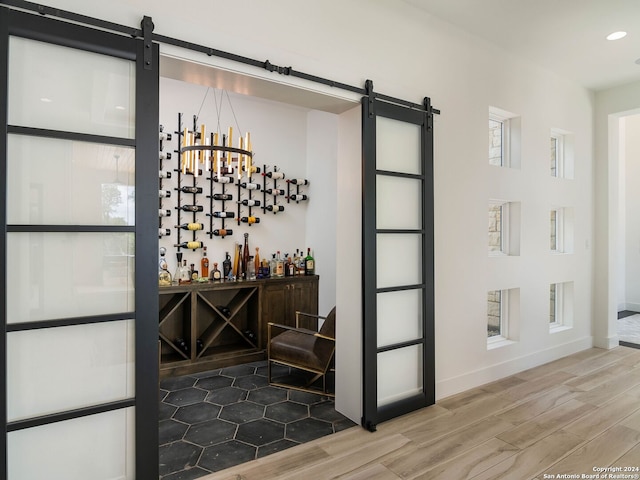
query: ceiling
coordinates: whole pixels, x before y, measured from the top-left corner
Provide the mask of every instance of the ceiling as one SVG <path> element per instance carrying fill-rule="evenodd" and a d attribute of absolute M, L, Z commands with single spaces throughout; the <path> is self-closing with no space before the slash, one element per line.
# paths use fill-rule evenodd
<path fill-rule="evenodd" d="M 640 64 L 635 63 L 640 57 L 640 0 L 403 0 L 408 3 L 517 55 L 575 81 L 589 89 L 600 90 L 640 80 Z M 621 40 L 609 41 L 604 38 L 609 34 L 620 29 L 629 33 Z"/>

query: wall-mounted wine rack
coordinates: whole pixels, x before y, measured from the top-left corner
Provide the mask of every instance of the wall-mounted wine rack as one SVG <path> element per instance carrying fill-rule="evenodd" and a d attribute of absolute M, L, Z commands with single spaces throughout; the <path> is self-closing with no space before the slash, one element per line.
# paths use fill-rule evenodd
<path fill-rule="evenodd" d="M 202 247 L 202 242 L 197 240 L 197 233 L 201 231 L 212 239 L 216 237 L 223 238 L 234 234 L 233 223 L 250 227 L 260 223 L 261 219 L 255 212 L 279 214 L 286 212 L 284 202 L 297 204 L 308 199 L 308 195 L 300 190 L 310 185 L 307 179 L 287 179 L 283 171 L 265 164 L 260 168 L 254 165 L 249 134 L 239 139 L 237 148 L 233 147 L 231 126 L 227 134 L 211 133 L 207 137 L 204 124 L 198 126 L 195 114 L 191 130 L 183 126 L 183 115 L 178 113 L 178 128 L 174 133 L 179 147 L 172 151 L 177 158 L 177 167 L 170 171 L 164 171 L 165 163 L 172 159 L 172 153 L 162 153 L 166 143 L 172 141 L 172 135 L 163 132 L 164 128 L 160 125 L 160 148 L 159 237 L 170 235 L 172 230 L 163 225 L 163 219 L 171 216 L 171 210 L 166 203 L 171 202 L 176 214 L 176 241 L 174 246 L 178 248 L 195 249 Z M 163 179 L 171 178 L 173 172 L 176 177 L 175 198 L 168 189 L 163 191 Z M 207 181 L 206 187 L 199 187 L 196 180 L 199 176 Z M 207 205 L 198 202 L 199 196 L 208 199 Z M 199 223 L 199 214 L 208 217 Z M 190 239 L 186 239 L 187 232 L 191 232 Z M 259 174 L 262 178 L 260 183 L 256 178 Z"/>

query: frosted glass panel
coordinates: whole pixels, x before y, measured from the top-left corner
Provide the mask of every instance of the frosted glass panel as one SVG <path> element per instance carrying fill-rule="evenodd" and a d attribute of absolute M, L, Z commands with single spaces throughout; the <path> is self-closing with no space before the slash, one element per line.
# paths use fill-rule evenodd
<path fill-rule="evenodd" d="M 389 404 L 420 394 L 423 390 L 422 345 L 416 345 L 396 350 L 392 350 L 377 354 L 377 390 L 378 406 Z"/>
<path fill-rule="evenodd" d="M 135 100 L 135 63 L 131 61 L 17 37 L 10 37 L 9 46 L 8 93 L 8 123 L 14 125 L 127 138 L 134 138 Z"/>
<path fill-rule="evenodd" d="M 25 233 L 9 232 L 7 236 L 7 274 L 9 278 L 7 285 L 7 323 L 27 322 L 41 320 L 134 311 L 134 233 Z"/>
<path fill-rule="evenodd" d="M 135 431 L 135 408 L 129 408 L 12 432 L 7 434 L 8 480 L 133 480 L 135 476 L 135 453 L 134 449 Z"/>
<path fill-rule="evenodd" d="M 377 293 L 377 346 L 381 347 L 418 339 L 422 337 L 422 289 Z"/>
<path fill-rule="evenodd" d="M 379 170 L 384 170 L 416 174 L 422 174 L 421 161 L 421 126 L 399 121 L 393 119 L 377 116 L 376 119 L 376 168 Z"/>
<path fill-rule="evenodd" d="M 135 221 L 135 149 L 118 146 L 16 135 L 8 135 L 7 189 L 7 220 L 9 224 L 133 225 Z"/>
<path fill-rule="evenodd" d="M 421 234 L 377 234 L 377 241 L 376 265 L 377 275 L 377 288 L 394 287 L 408 285 L 414 285 L 422 283 L 422 257 Z"/>
<path fill-rule="evenodd" d="M 376 180 L 377 184 L 376 203 L 376 225 L 378 229 L 422 229 L 422 204 L 421 181 L 416 179 L 377 175 Z"/>
<path fill-rule="evenodd" d="M 7 408 L 9 421 L 69 410 L 134 397 L 134 320 L 112 322 L 14 332 L 7 333 Z"/>

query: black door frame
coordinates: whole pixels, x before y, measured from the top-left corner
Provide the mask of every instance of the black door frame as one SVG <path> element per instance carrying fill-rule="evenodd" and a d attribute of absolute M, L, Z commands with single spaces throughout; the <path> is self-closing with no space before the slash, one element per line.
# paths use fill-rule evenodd
<path fill-rule="evenodd" d="M 362 98 L 363 186 L 362 223 L 363 274 L 362 278 L 363 298 L 363 408 L 362 427 L 375 432 L 377 424 L 435 403 L 434 281 L 434 239 L 433 116 L 435 112 L 427 96 L 421 108 L 411 107 L 383 99 L 374 92 L 372 82 L 367 81 L 368 96 Z M 422 188 L 421 208 L 422 214 L 422 228 L 417 230 L 388 230 L 378 229 L 376 223 L 376 178 L 380 175 L 420 179 Z M 378 233 L 397 234 L 420 234 L 422 239 L 422 280 L 421 284 L 377 289 L 377 237 Z M 376 119 L 378 115 L 421 126 L 421 149 L 422 171 L 420 175 L 378 170 L 376 166 Z M 413 340 L 378 348 L 377 335 L 377 295 L 384 292 L 405 290 L 422 289 L 422 336 Z M 413 345 L 422 345 L 422 392 L 407 399 L 378 407 L 377 357 L 381 353 Z M 402 268 L 402 262 L 411 262 L 412 259 L 403 258 L 400 252 L 389 252 L 390 255 L 398 255 L 398 268 Z"/>
<path fill-rule="evenodd" d="M 0 239 L 0 306 L 3 316 L 0 332 L 0 358 L 3 364 L 0 370 L 0 417 L 6 432 L 0 436 L 0 472 L 7 477 L 7 434 L 12 431 L 135 406 L 135 434 L 136 478 L 158 478 L 158 346 L 157 342 L 158 292 L 157 282 L 148 280 L 155 278 L 157 271 L 155 256 L 150 252 L 157 252 L 157 221 L 158 161 L 159 47 L 150 41 L 152 25 L 145 17 L 142 27 L 144 38 L 133 38 L 2 7 L 0 11 L 0 62 L 7 73 L 9 36 L 15 36 L 121 58 L 136 62 L 135 140 L 13 126 L 7 124 L 8 82 L 6 74 L 0 78 L 0 109 L 2 113 L 0 140 L 0 195 L 6 207 L 7 135 L 13 133 L 26 135 L 104 143 L 135 147 L 135 227 L 59 225 L 7 225 L 6 208 L 2 208 L 0 214 L 0 227 L 3 233 Z M 7 325 L 6 310 L 7 265 L 6 232 L 132 232 L 135 238 L 135 311 L 106 315 L 59 319 Z M 8 332 L 122 320 L 135 319 L 135 394 L 134 398 L 7 423 L 7 359 L 6 344 Z"/>

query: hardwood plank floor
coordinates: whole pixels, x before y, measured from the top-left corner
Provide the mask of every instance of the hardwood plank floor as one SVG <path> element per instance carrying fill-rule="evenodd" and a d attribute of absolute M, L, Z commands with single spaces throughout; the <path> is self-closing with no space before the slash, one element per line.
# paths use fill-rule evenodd
<path fill-rule="evenodd" d="M 593 348 L 475 389 L 442 400 L 435 405 L 379 425 L 376 434 L 357 427 L 206 476 L 201 480 L 338 479 L 361 480 L 431 479 L 446 480 L 472 479 L 477 480 L 507 479 L 522 480 L 558 478 L 560 474 L 594 474 L 593 467 L 640 467 L 640 350 L 620 347 L 609 351 Z"/>

